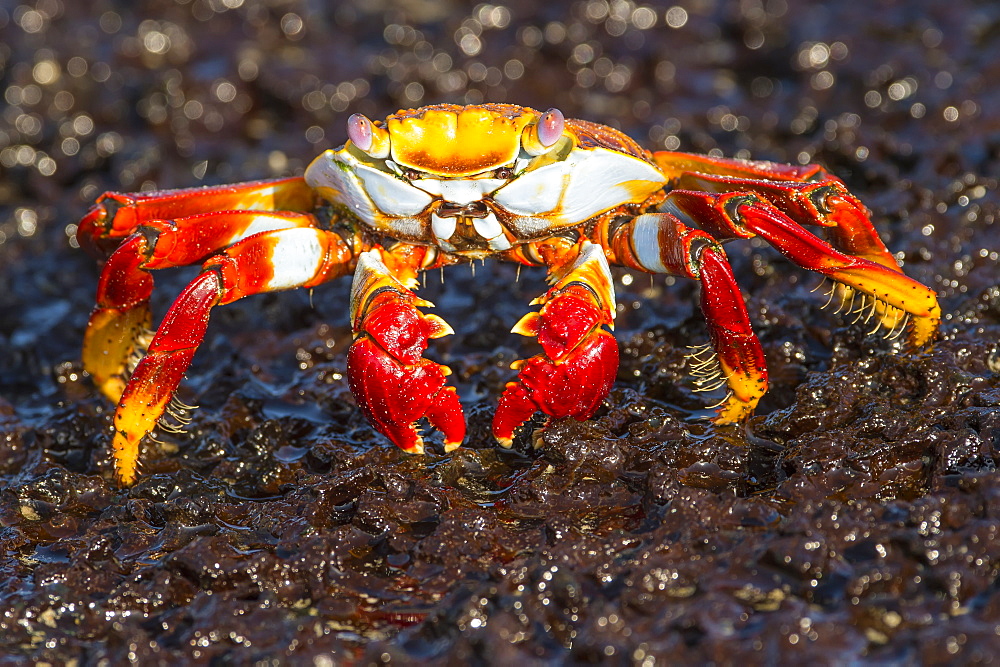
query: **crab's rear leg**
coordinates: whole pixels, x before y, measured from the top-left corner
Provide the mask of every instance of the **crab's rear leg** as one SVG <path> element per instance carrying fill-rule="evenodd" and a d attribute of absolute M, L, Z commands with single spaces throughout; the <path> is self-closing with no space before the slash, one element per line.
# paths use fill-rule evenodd
<path fill-rule="evenodd" d="M 551 418 L 570 417 L 580 420 L 590 419 L 610 390 L 617 372 L 619 359 L 617 343 L 606 327 L 613 326 L 615 307 L 613 287 L 606 257 L 600 245 L 585 240 L 567 249 L 542 245 L 543 259 L 550 268 L 551 290 L 533 302 L 542 306 L 539 312 L 531 312 L 519 321 L 511 331 L 536 338 L 542 347 L 542 353 L 511 365 L 520 371 L 516 381 L 508 383 L 501 397 L 493 424 L 493 434 L 502 446 L 510 447 L 515 431 L 538 411 Z"/>
<path fill-rule="evenodd" d="M 359 255 L 352 289 L 351 312 L 355 340 L 348 353 L 348 380 L 356 399 L 371 424 L 403 450 L 410 453 L 422 453 L 425 445 L 415 425 L 423 418 L 443 433 L 446 452 L 460 446 L 465 434 L 464 416 L 455 388 L 446 384 L 447 367 L 422 358 L 430 339 L 450 334 L 452 330 L 439 316 L 422 314 L 418 308 L 434 305 L 414 295 L 411 289 L 416 283 L 415 275 L 423 252 L 420 248 L 400 244 L 411 252 L 396 255 L 378 247 Z"/>
<path fill-rule="evenodd" d="M 940 308 L 934 291 L 901 273 L 893 259 L 890 267 L 879 259 L 843 253 L 810 232 L 775 204 L 756 194 L 741 192 L 716 193 L 687 190 L 673 190 L 663 206 L 681 216 L 693 220 L 718 238 L 746 238 L 758 235 L 797 265 L 825 276 L 863 295 L 865 309 L 858 311 L 858 317 L 876 317 L 876 328 L 883 325 L 901 334 L 906 321 L 910 320 L 909 343 L 911 348 L 918 348 L 927 344 L 936 334 L 940 320 Z"/>
<path fill-rule="evenodd" d="M 710 192 L 720 194 L 731 192 L 751 192 L 771 202 L 795 220 L 824 227 L 832 244 L 844 253 L 865 258 L 898 271 L 898 264 L 877 233 L 863 204 L 847 190 L 842 181 L 816 164 L 796 165 L 712 157 L 701 155 L 664 151 L 653 154 L 654 159 L 672 181 L 674 189 Z"/>
<path fill-rule="evenodd" d="M 187 216 L 174 220 L 150 220 L 138 227 L 111 255 L 104 267 L 98 285 L 96 304 L 84 335 L 82 358 L 84 367 L 92 376 L 97 387 L 113 402 L 118 402 L 132 366 L 142 354 L 149 342 L 151 318 L 149 301 L 153 288 L 153 279 L 149 271 L 199 262 L 211 253 L 262 231 L 312 226 L 317 223 L 311 214 L 290 212 L 224 211 Z"/>
<path fill-rule="evenodd" d="M 720 158 L 672 152 L 654 153 L 654 159 L 667 175 L 678 194 L 672 195 L 666 207 L 680 203 L 685 196 L 683 192 L 731 195 L 735 193 L 752 194 L 772 205 L 797 224 L 822 226 L 832 246 L 842 253 L 874 262 L 902 274 L 898 263 L 879 237 L 863 204 L 847 190 L 842 181 L 816 164 L 794 165 Z M 830 297 L 839 296 L 840 307 L 850 310 L 857 304 L 856 316 L 898 332 L 911 313 L 887 305 L 883 300 L 873 299 L 843 282 L 836 282 Z M 724 213 L 719 219 L 722 227 L 715 229 L 713 219 L 698 219 L 698 225 L 710 230 L 717 238 L 748 237 L 755 233 L 738 223 L 733 224 Z M 916 315 L 911 328 L 910 346 L 919 346 L 930 340 L 937 328 L 936 317 Z"/>
<path fill-rule="evenodd" d="M 352 248 L 337 234 L 313 228 L 293 228 L 259 233 L 242 240 L 206 261 L 202 273 L 187 286 L 172 304 L 151 341 L 146 354 L 134 369 L 118 404 L 114 419 L 113 452 L 117 477 L 122 485 L 132 485 L 136 477 L 141 440 L 154 429 L 166 413 L 179 384 L 205 334 L 211 309 L 216 305 L 230 303 L 248 295 L 316 285 L 347 273 L 352 265 Z"/>
<path fill-rule="evenodd" d="M 717 241 L 706 232 L 692 228 L 668 212 L 639 215 L 613 230 L 607 244 L 617 264 L 642 271 L 683 276 L 701 281 L 700 305 L 708 327 L 714 356 L 704 360 L 700 384 L 715 383 L 728 389 L 726 398 L 719 404 L 715 420 L 719 423 L 734 423 L 749 417 L 768 387 L 768 375 L 762 347 L 752 328 L 746 307 L 724 251 Z"/>

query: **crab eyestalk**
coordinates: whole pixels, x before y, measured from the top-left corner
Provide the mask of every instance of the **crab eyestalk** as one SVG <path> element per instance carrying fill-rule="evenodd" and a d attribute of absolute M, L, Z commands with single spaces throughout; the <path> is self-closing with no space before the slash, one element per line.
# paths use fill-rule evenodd
<path fill-rule="evenodd" d="M 347 133 L 352 144 L 361 151 L 376 159 L 384 159 L 390 155 L 390 136 L 387 130 L 374 124 L 371 120 L 362 114 L 356 113 L 349 117 L 347 124 Z"/>
<path fill-rule="evenodd" d="M 553 108 L 542 114 L 537 123 L 526 126 L 522 133 L 521 141 L 523 149 L 530 155 L 535 156 L 543 155 L 552 149 L 563 135 L 565 127 L 565 117 L 559 109 Z"/>

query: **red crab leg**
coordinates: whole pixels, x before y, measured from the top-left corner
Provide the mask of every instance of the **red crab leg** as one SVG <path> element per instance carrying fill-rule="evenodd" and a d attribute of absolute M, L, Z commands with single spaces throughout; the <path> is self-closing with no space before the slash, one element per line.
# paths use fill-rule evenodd
<path fill-rule="evenodd" d="M 313 228 L 294 228 L 259 233 L 242 240 L 206 261 L 202 273 L 181 292 L 168 311 L 149 345 L 148 350 L 131 375 L 117 408 L 114 420 L 113 452 L 117 477 L 122 485 L 129 486 L 136 480 L 140 442 L 160 421 L 169 408 L 173 395 L 205 334 L 211 309 L 216 305 L 230 303 L 248 295 L 316 285 L 347 273 L 353 264 L 351 247 L 337 234 Z"/>
<path fill-rule="evenodd" d="M 173 221 L 159 220 L 148 221 L 128 237 L 110 257 L 104 267 L 99 281 L 95 308 L 91 315 L 85 334 L 82 355 L 84 367 L 93 376 L 95 384 L 111 400 L 117 403 L 124 389 L 130 359 L 142 354 L 148 341 L 151 319 L 149 300 L 154 285 L 150 270 L 190 264 L 200 261 L 212 252 L 259 232 L 286 228 L 314 226 L 317 222 L 310 214 L 285 212 L 226 211 L 188 216 Z"/>
<path fill-rule="evenodd" d="M 615 309 L 613 288 L 607 261 L 601 246 L 584 240 L 567 255 L 549 258 L 551 290 L 531 303 L 542 306 L 538 312 L 530 312 L 515 325 L 512 332 L 537 338 L 543 352 L 511 365 L 520 371 L 517 380 L 508 384 L 500 399 L 493 423 L 493 434 L 502 446 L 510 447 L 516 430 L 538 411 L 552 418 L 572 417 L 581 421 L 590 418 L 610 391 L 618 369 L 618 347 L 613 335 L 603 327 L 612 327 Z"/>
<path fill-rule="evenodd" d="M 831 278 L 837 282 L 872 298 L 870 312 L 891 328 L 901 327 L 906 315 L 910 316 L 909 345 L 914 348 L 927 344 L 936 333 L 940 319 L 940 308 L 934 291 L 901 273 L 895 262 L 891 268 L 879 261 L 842 253 L 804 228 L 774 204 L 756 195 L 742 192 L 719 194 L 685 190 L 674 190 L 669 193 L 664 206 L 694 220 L 715 236 L 722 238 L 760 236 L 797 265 Z"/>
<path fill-rule="evenodd" d="M 133 193 L 106 192 L 102 195 L 78 225 L 77 238 L 81 246 L 96 256 L 104 256 L 123 239 L 129 236 L 140 226 L 155 221 L 179 219 L 199 214 L 235 210 L 252 211 L 311 211 L 316 205 L 316 195 L 301 177 L 295 177 L 218 186 Z"/>
<path fill-rule="evenodd" d="M 654 159 L 673 181 L 674 189 L 710 192 L 720 194 L 731 192 L 752 192 L 771 202 L 790 217 L 806 224 L 816 224 L 827 228 L 827 233 L 833 245 L 847 254 L 860 256 L 898 271 L 898 264 L 879 237 L 863 204 L 847 190 L 842 181 L 815 164 L 801 166 L 710 157 L 680 153 L 661 152 L 654 154 Z"/>
<path fill-rule="evenodd" d="M 684 276 L 702 281 L 700 305 L 708 327 L 715 360 L 708 359 L 701 363 L 699 384 L 726 383 L 729 393 L 719 407 L 715 419 L 716 423 L 734 423 L 749 417 L 768 387 L 768 375 L 762 348 L 752 328 L 746 307 L 723 249 L 709 233 L 689 227 L 670 213 L 640 215 L 615 229 L 609 244 L 616 263 L 638 270 Z"/>
<path fill-rule="evenodd" d="M 408 453 L 424 453 L 424 444 L 415 424 L 424 417 L 444 434 L 446 451 L 451 451 L 460 445 L 465 436 L 465 421 L 455 388 L 446 385 L 447 367 L 423 358 L 429 339 L 451 334 L 452 330 L 439 316 L 422 314 L 418 308 L 434 305 L 417 297 L 410 289 L 416 285 L 415 270 L 419 258 L 398 256 L 377 247 L 359 255 L 352 289 L 351 310 L 355 339 L 348 353 L 348 381 L 359 405 L 374 428 Z"/>

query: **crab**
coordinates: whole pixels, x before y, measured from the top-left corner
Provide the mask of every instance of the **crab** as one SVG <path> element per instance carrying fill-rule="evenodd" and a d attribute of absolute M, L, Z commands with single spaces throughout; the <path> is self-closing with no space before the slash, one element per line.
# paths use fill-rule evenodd
<path fill-rule="evenodd" d="M 420 420 L 441 431 L 446 452 L 461 445 L 466 425 L 457 392 L 447 381 L 450 369 L 423 356 L 431 340 L 453 332 L 443 318 L 422 311 L 434 305 L 414 294 L 420 271 L 491 257 L 546 268 L 550 287 L 511 331 L 537 339 L 541 352 L 511 365 L 518 373 L 501 394 L 491 430 L 501 446 L 510 447 L 516 432 L 534 417 L 590 419 L 608 395 L 618 370 L 618 347 L 611 332 L 617 308 L 609 265 L 700 280 L 700 304 L 711 341 L 692 356 L 692 371 L 701 387 L 727 389 L 712 418 L 719 424 L 741 423 L 750 416 L 769 385 L 765 359 L 722 243 L 758 236 L 798 266 L 831 279 L 848 309 L 898 337 L 905 329 L 911 350 L 927 346 L 939 328 L 940 310 L 934 291 L 905 275 L 876 232 L 865 207 L 838 179 L 817 165 L 800 166 L 645 149 L 623 133 L 603 125 L 509 104 L 441 105 L 399 111 L 376 123 L 357 113 L 347 120 L 347 143 L 316 158 L 301 176 L 203 188 L 103 194 L 79 224 L 79 244 L 106 258 L 83 343 L 83 363 L 102 393 L 117 405 L 112 446 L 117 482 L 126 487 L 137 480 L 141 442 L 156 429 L 182 429 L 188 408 L 174 396 L 204 336 L 212 308 L 258 293 L 312 287 L 353 272 L 350 308 L 353 338 L 347 357 L 347 382 L 372 427 L 408 453 L 423 453 Z M 176 298 L 154 333 L 149 304 L 155 270 L 200 262 L 201 271 Z M 825 241 L 807 227 L 825 231 Z"/>

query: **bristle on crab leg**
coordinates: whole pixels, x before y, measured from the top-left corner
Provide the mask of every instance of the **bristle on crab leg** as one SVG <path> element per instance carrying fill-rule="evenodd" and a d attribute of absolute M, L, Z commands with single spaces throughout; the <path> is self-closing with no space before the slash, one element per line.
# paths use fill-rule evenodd
<path fill-rule="evenodd" d="M 710 405 L 706 406 L 706 409 L 711 410 L 719 408 L 725 405 L 732 400 L 732 391 L 727 391 L 721 400 L 715 403 Z"/>
<path fill-rule="evenodd" d="M 894 329 L 885 337 L 889 340 L 896 340 L 905 330 L 911 314 L 904 312 L 901 320 L 898 325 L 894 325 Z"/>
<path fill-rule="evenodd" d="M 828 280 L 825 276 L 824 276 L 818 284 L 813 288 L 809 291 L 812 293 L 819 291 L 825 285 Z"/>
<path fill-rule="evenodd" d="M 889 330 L 882 338 L 895 340 L 902 334 L 910 320 L 910 313 L 888 303 L 878 297 L 866 294 L 855 288 L 833 280 L 833 285 L 828 293 L 829 298 L 822 308 L 829 306 L 834 294 L 839 292 L 841 297 L 840 306 L 835 310 L 834 314 L 854 315 L 849 324 L 869 324 L 875 317 L 875 323 L 866 334 L 872 335 L 883 329 Z"/>
<path fill-rule="evenodd" d="M 687 349 L 692 351 L 684 355 L 686 359 L 692 359 L 698 362 L 704 361 L 700 358 L 707 353 L 714 358 L 715 353 L 710 343 L 707 343 L 696 346 L 687 346 Z"/>
<path fill-rule="evenodd" d="M 851 314 L 855 314 L 855 318 L 851 320 L 851 324 L 856 324 L 862 320 L 862 318 L 866 318 L 866 313 L 868 313 L 868 318 L 864 320 L 870 319 L 871 313 L 872 312 L 869 308 L 868 299 L 870 298 L 866 295 L 862 294 L 861 303 Z"/>

